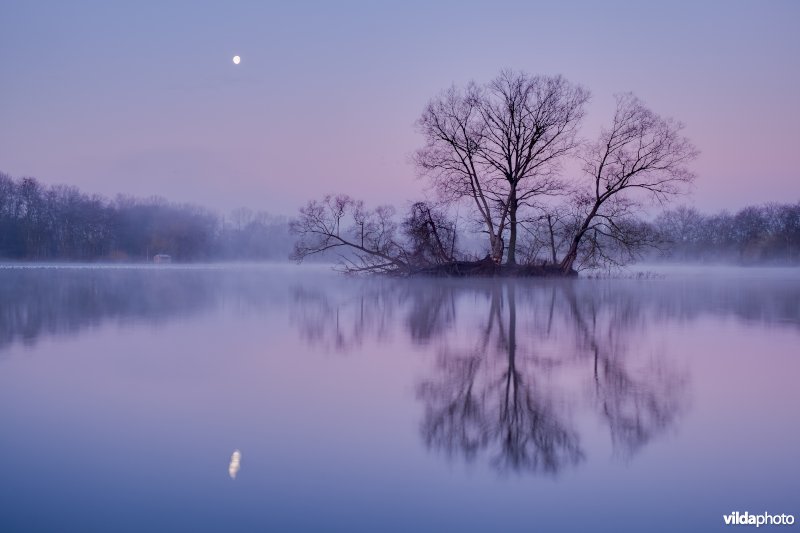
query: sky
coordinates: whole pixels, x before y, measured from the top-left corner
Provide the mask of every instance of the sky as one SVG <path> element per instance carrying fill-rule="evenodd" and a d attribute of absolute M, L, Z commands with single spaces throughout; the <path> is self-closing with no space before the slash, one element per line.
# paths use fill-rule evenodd
<path fill-rule="evenodd" d="M 223 211 L 242 206 L 290 215 L 308 199 L 342 191 L 374 203 L 402 204 L 426 193 L 410 159 L 423 140 L 413 125 L 430 99 L 453 84 L 488 81 L 505 67 L 540 74 L 561 74 L 593 92 L 583 133 L 591 139 L 610 118 L 615 92 L 633 91 L 658 113 L 681 120 L 702 154 L 693 166 L 699 177 L 691 195 L 679 201 L 709 211 L 771 201 L 800 201 L 800 172 L 797 165 L 800 123 L 800 2 L 792 0 L 694 2 L 476 2 L 460 1 L 346 2 L 69 1 L 0 0 L 0 170 L 14 176 L 34 176 L 49 184 L 67 184 L 110 197 L 122 193 L 196 203 Z"/>

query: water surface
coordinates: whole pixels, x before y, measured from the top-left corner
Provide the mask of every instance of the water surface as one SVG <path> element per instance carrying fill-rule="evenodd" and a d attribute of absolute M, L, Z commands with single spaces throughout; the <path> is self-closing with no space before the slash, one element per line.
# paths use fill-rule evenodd
<path fill-rule="evenodd" d="M 0 531 L 23 531 L 319 531 L 724 531 L 722 515 L 735 511 L 800 514 L 800 435 L 796 413 L 800 398 L 800 273 L 789 269 L 665 270 L 652 279 L 566 280 L 402 280 L 345 278 L 319 268 L 271 267 L 0 268 Z"/>

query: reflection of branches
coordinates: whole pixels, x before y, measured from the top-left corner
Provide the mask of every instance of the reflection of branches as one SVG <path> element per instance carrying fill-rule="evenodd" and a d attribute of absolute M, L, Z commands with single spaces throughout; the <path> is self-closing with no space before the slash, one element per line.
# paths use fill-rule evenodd
<path fill-rule="evenodd" d="M 487 445 L 487 437 L 484 421 L 486 417 L 483 403 L 474 391 L 475 380 L 484 357 L 477 353 L 460 356 L 444 356 L 439 358 L 439 368 L 446 377 L 439 382 L 423 381 L 418 388 L 418 395 L 426 401 L 426 411 L 423 424 L 423 435 L 427 446 L 443 450 L 447 455 L 455 455 L 461 452 L 469 462 L 474 459 L 480 449 Z"/>
<path fill-rule="evenodd" d="M 508 328 L 503 323 L 501 287 L 497 287 L 492 293 L 488 324 L 482 331 L 478 348 L 465 355 L 456 355 L 446 352 L 440 355 L 439 362 L 442 379 L 425 381 L 418 388 L 419 397 L 426 403 L 426 414 L 421 427 L 427 446 L 444 450 L 449 455 L 463 454 L 467 460 L 472 460 L 484 450 L 492 455 L 491 462 L 500 471 L 522 471 L 556 473 L 564 466 L 577 463 L 582 457 L 575 433 L 565 427 L 554 404 L 541 389 L 535 386 L 532 378 L 527 382 L 518 366 L 516 305 L 514 288 L 511 284 L 508 289 Z M 494 349 L 507 361 L 499 377 L 492 377 L 494 368 L 488 365 L 487 349 Z M 490 342 L 494 331 L 498 335 L 495 343 Z"/>
<path fill-rule="evenodd" d="M 501 407 L 500 422 L 497 436 L 502 444 L 502 449 L 493 460 L 493 464 L 502 470 L 556 473 L 564 466 L 578 463 L 584 456 L 579 446 L 577 434 L 562 423 L 553 404 L 548 398 L 536 393 L 536 389 L 523 385 L 521 374 L 509 370 L 505 397 Z"/>
<path fill-rule="evenodd" d="M 238 311 L 263 308 L 265 301 L 274 306 L 280 295 L 276 293 L 276 284 L 259 271 L 218 270 L 174 267 L 162 269 L 127 267 L 122 268 L 44 267 L 0 268 L 0 351 L 16 342 L 34 343 L 40 338 L 71 334 L 112 321 L 124 323 L 140 322 L 161 325 L 178 317 L 192 315 L 228 303 L 235 303 Z"/>
<path fill-rule="evenodd" d="M 330 294 L 324 290 L 299 287 L 292 288 L 292 294 L 295 305 L 293 309 L 292 318 L 299 328 L 304 338 L 317 344 L 324 344 L 340 352 L 360 344 L 370 335 L 379 338 L 386 337 L 392 317 L 392 302 L 386 298 L 390 294 L 382 285 L 369 290 L 358 290 L 355 299 L 348 291 L 339 298 L 331 298 Z"/>
<path fill-rule="evenodd" d="M 598 302 L 591 298 L 583 299 L 592 319 L 590 324 L 579 304 L 572 286 L 566 289 L 566 299 L 569 304 L 569 314 L 576 327 L 579 342 L 589 349 L 584 352 L 592 355 L 596 400 L 602 416 L 608 425 L 614 448 L 624 455 L 630 457 L 657 435 L 673 424 L 682 409 L 687 381 L 686 377 L 669 370 L 662 366 L 650 365 L 638 372 L 633 372 L 622 356 L 628 352 L 624 342 L 625 332 L 636 327 L 642 327 L 642 317 L 640 309 L 626 300 L 608 308 L 599 321 Z"/>
<path fill-rule="evenodd" d="M 659 367 L 649 367 L 639 376 L 633 376 L 618 362 L 605 357 L 600 363 L 595 378 L 598 385 L 598 399 L 602 408 L 602 414 L 609 427 L 614 447 L 624 455 L 628 457 L 632 456 L 658 434 L 674 423 L 683 406 L 682 402 L 687 382 L 686 378 Z"/>
<path fill-rule="evenodd" d="M 406 325 L 411 338 L 417 342 L 426 342 L 438 336 L 445 330 L 452 326 L 455 320 L 455 305 L 454 292 L 452 288 L 434 287 L 433 290 L 413 291 L 406 295 L 410 301 L 410 308 L 406 320 Z M 426 285 L 426 289 L 431 288 Z"/>
<path fill-rule="evenodd" d="M 469 461 L 484 460 L 500 471 L 522 471 L 553 474 L 583 459 L 579 433 L 570 427 L 567 410 L 575 404 L 590 409 L 608 429 L 615 452 L 629 458 L 676 424 L 686 407 L 689 378 L 669 362 L 634 350 L 633 337 L 664 320 L 690 320 L 702 313 L 726 314 L 769 323 L 800 324 L 800 310 L 796 305 L 800 284 L 740 283 L 732 297 L 729 284 L 609 281 L 433 280 L 384 281 L 359 286 L 338 296 L 328 287 L 318 293 L 328 307 L 316 319 L 329 323 L 323 327 L 345 333 L 342 349 L 400 325 L 414 342 L 437 344 L 436 366 L 417 386 L 417 396 L 424 406 L 421 434 L 428 448 Z M 592 384 L 589 404 L 577 404 L 588 395 L 572 393 L 576 371 Z M 321 342 L 329 337 L 314 338 L 300 323 L 310 341 Z M 297 300 L 298 306 L 312 305 L 308 300 Z"/>

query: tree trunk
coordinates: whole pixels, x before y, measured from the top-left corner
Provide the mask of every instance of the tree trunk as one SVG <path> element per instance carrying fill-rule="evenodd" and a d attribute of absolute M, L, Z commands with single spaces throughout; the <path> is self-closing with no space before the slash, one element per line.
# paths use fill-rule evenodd
<path fill-rule="evenodd" d="M 519 376 L 516 367 L 516 318 L 515 287 L 511 283 L 508 288 L 509 318 L 508 343 L 507 349 L 508 357 L 508 371 L 506 381 L 505 403 L 504 408 L 506 416 L 510 416 L 510 408 L 517 409 L 517 397 L 519 380 Z M 512 397 L 513 393 L 513 404 L 511 403 Z"/>
<path fill-rule="evenodd" d="M 550 236 L 550 244 L 551 248 L 552 260 L 553 265 L 557 264 L 557 255 L 556 251 L 554 233 L 552 220 L 552 216 L 548 214 L 547 217 L 548 224 Z"/>
<path fill-rule="evenodd" d="M 598 212 L 599 209 L 605 198 L 599 198 L 599 196 L 594 205 L 573 239 L 568 251 L 561 263 L 560 266 L 563 273 L 569 273 L 572 269 L 577 256 L 578 249 L 581 239 L 588 229 L 592 221 Z"/>
<path fill-rule="evenodd" d="M 502 234 L 499 235 L 491 234 L 490 238 L 491 248 L 491 256 L 493 261 L 497 264 L 501 264 L 504 251 L 504 243 L 502 238 Z"/>
<path fill-rule="evenodd" d="M 509 216 L 510 232 L 508 249 L 507 260 L 507 265 L 516 265 L 516 254 L 517 232 L 517 210 L 518 206 L 516 194 L 515 190 L 511 197 L 509 207 Z"/>
<path fill-rule="evenodd" d="M 563 273 L 567 273 L 571 271 L 573 267 L 575 261 L 577 257 L 578 246 L 580 242 L 583 231 L 574 238 L 567 253 L 561 263 L 560 267 Z"/>

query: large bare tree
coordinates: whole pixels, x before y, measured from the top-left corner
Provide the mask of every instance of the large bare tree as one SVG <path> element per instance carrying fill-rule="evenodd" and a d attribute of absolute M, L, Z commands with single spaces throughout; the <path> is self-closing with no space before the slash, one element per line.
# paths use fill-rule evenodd
<path fill-rule="evenodd" d="M 416 152 L 415 159 L 420 171 L 431 178 L 442 199 L 454 201 L 467 199 L 474 204 L 480 222 L 488 235 L 492 258 L 499 263 L 503 259 L 505 234 L 508 229 L 507 264 L 516 265 L 517 233 L 520 208 L 532 205 L 536 196 L 554 194 L 562 189 L 562 183 L 557 179 L 560 161 L 577 147 L 576 135 L 589 95 L 588 91 L 558 76 L 536 76 L 504 70 L 498 77 L 483 87 L 472 83 L 463 90 L 453 87 L 428 104 L 417 124 L 425 139 L 425 145 Z"/>
<path fill-rule="evenodd" d="M 610 245 L 631 252 L 641 245 L 648 243 L 649 236 L 635 220 L 634 216 L 641 202 L 648 200 L 663 203 L 671 197 L 682 192 L 695 176 L 687 166 L 699 154 L 694 146 L 682 133 L 683 125 L 671 119 L 663 118 L 648 108 L 641 100 L 629 93 L 616 96 L 616 109 L 611 127 L 602 130 L 597 141 L 587 146 L 582 155 L 584 172 L 588 179 L 587 185 L 575 194 L 575 204 L 582 213 L 581 221 L 576 227 L 569 247 L 561 263 L 562 271 L 567 272 L 572 270 L 583 245 L 588 245 L 585 253 L 592 257 L 602 256 Z"/>

